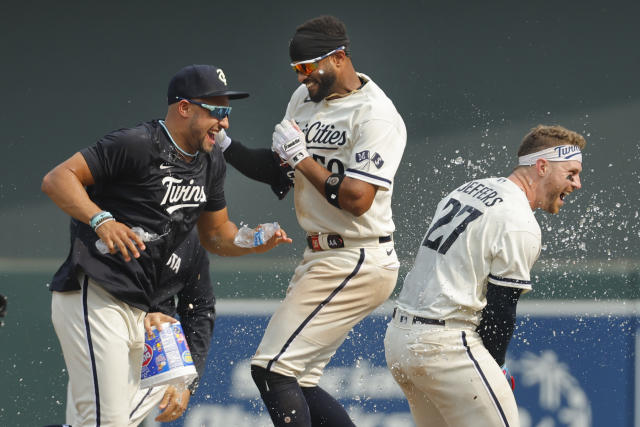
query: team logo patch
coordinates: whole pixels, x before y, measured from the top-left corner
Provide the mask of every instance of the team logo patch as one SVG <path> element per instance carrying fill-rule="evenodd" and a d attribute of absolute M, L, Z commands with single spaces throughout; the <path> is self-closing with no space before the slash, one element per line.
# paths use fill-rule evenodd
<path fill-rule="evenodd" d="M 357 155 L 355 157 L 357 163 L 359 163 L 369 159 L 369 152 L 370 151 L 366 150 L 355 154 Z"/>
<path fill-rule="evenodd" d="M 374 153 L 374 154 L 371 159 L 377 168 L 380 169 L 384 163 L 384 161 L 381 156 L 377 153 Z"/>

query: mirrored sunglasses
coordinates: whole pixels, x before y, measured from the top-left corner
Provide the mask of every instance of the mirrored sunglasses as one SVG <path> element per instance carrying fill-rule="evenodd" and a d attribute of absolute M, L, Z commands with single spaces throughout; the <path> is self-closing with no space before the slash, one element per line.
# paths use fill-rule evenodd
<path fill-rule="evenodd" d="M 209 111 L 211 116 L 219 120 L 223 120 L 224 118 L 228 117 L 233 107 L 227 106 L 216 106 L 199 102 L 190 99 L 179 97 L 175 97 L 180 100 L 184 100 L 188 102 L 199 106 Z"/>
<path fill-rule="evenodd" d="M 318 62 L 323 59 L 328 57 L 341 50 L 345 50 L 345 46 L 341 46 L 319 57 L 313 59 L 296 62 L 290 64 L 294 71 L 294 72 L 302 74 L 306 76 L 310 75 L 314 71 L 318 68 Z"/>

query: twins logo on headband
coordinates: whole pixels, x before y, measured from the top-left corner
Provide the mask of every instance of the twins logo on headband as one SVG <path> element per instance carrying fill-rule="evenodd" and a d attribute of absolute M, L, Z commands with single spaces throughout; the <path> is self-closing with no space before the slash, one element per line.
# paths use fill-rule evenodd
<path fill-rule="evenodd" d="M 574 160 L 582 163 L 582 154 L 580 148 L 575 145 L 559 145 L 523 156 L 519 156 L 519 166 L 527 166 L 534 165 L 538 159 L 546 159 L 550 161 L 560 162 Z"/>

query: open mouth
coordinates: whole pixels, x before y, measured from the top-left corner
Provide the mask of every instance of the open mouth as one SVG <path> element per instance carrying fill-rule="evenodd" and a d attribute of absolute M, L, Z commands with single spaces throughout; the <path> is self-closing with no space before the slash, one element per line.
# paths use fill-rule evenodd
<path fill-rule="evenodd" d="M 215 142 L 215 138 L 216 132 L 212 130 L 209 130 L 207 133 L 207 134 L 209 138 L 212 142 Z"/>
<path fill-rule="evenodd" d="M 566 198 L 567 193 L 564 193 L 564 192 L 560 194 L 560 200 L 564 201 L 565 196 Z"/>

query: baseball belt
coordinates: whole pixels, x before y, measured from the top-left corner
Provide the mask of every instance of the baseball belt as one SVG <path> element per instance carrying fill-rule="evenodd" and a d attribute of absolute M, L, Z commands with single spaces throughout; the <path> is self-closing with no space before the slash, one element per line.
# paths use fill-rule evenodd
<path fill-rule="evenodd" d="M 393 318 L 397 320 L 401 323 L 416 324 L 416 323 L 428 325 L 432 325 L 445 326 L 445 320 L 433 319 L 412 315 L 406 312 L 395 307 L 393 311 Z"/>
<path fill-rule="evenodd" d="M 373 247 L 383 243 L 387 243 L 393 240 L 392 235 L 370 238 L 345 238 L 338 234 L 334 233 L 319 233 L 315 234 L 311 234 L 307 236 L 307 246 L 314 251 L 320 251 L 339 248 L 360 247 Z"/>

